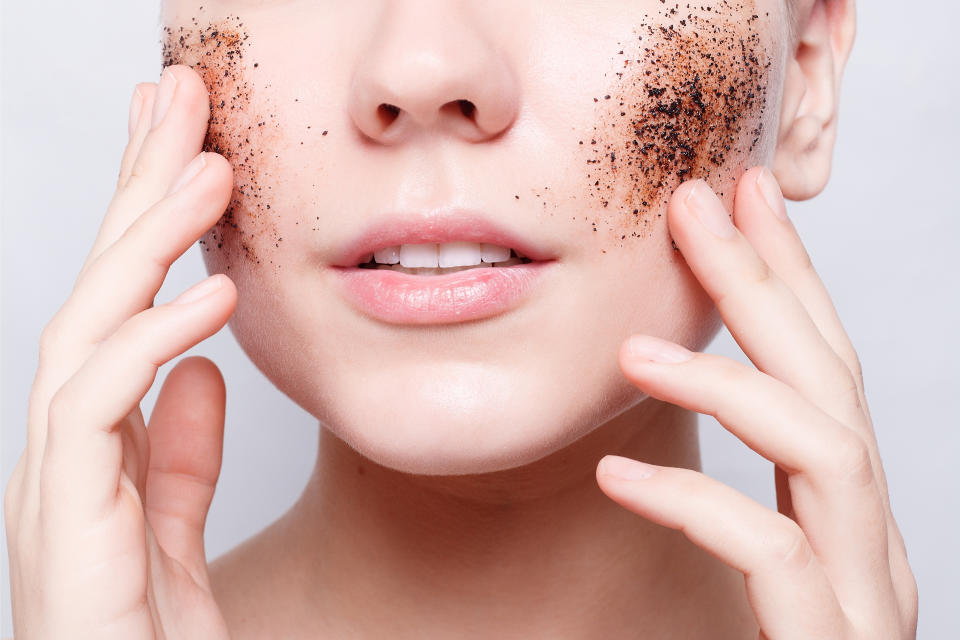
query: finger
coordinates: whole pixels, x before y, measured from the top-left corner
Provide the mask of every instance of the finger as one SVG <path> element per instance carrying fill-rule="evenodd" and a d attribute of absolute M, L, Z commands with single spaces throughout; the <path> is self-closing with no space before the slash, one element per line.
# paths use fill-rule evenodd
<path fill-rule="evenodd" d="M 736 200 L 735 219 L 738 227 L 760 256 L 774 271 L 798 298 L 824 339 L 846 364 L 856 386 L 862 411 L 866 419 L 850 425 L 861 433 L 871 447 L 871 457 L 883 495 L 887 496 L 887 485 L 866 401 L 859 358 L 841 322 L 827 290 L 817 273 L 794 226 L 787 216 L 785 203 L 779 187 L 768 169 L 757 167 L 747 172 L 739 183 Z"/>
<path fill-rule="evenodd" d="M 122 157 L 117 184 L 117 189 L 122 188 L 129 178 L 133 165 L 141 150 L 150 128 L 151 115 L 157 90 L 157 83 L 146 82 L 136 85 L 134 101 L 139 97 L 139 104 L 132 105 L 130 117 L 129 141 Z"/>
<path fill-rule="evenodd" d="M 46 439 L 47 417 L 46 409 L 54 392 L 80 368 L 96 344 L 106 339 L 132 316 L 150 307 L 172 263 L 219 217 L 229 201 L 233 171 L 225 159 L 215 154 L 204 153 L 197 158 L 205 163 L 193 179 L 145 213 L 107 250 L 89 267 L 69 298 L 42 332 L 39 367 L 31 394 L 30 422 L 28 426 L 27 448 L 34 465 L 43 454 L 43 443 Z M 196 169 L 199 165 L 193 165 L 186 170 Z"/>
<path fill-rule="evenodd" d="M 632 336 L 621 349 L 621 363 L 625 376 L 651 396 L 703 414 L 711 415 L 749 447 L 788 473 L 796 518 L 829 577 L 841 602 L 867 612 L 881 603 L 888 607 L 894 593 L 887 561 L 888 547 L 885 524 L 885 513 L 872 470 L 867 449 L 861 437 L 827 414 L 786 384 L 747 365 L 718 355 L 693 353 L 676 344 L 645 335 Z"/>
<path fill-rule="evenodd" d="M 222 156 L 206 152 L 198 154 L 178 179 L 180 187 L 140 216 L 123 234 L 90 265 L 61 310 L 73 330 L 65 337 L 72 343 L 95 343 L 104 339 L 130 316 L 150 306 L 170 267 L 183 253 L 217 221 L 229 202 L 232 182 L 232 168 Z"/>
<path fill-rule="evenodd" d="M 846 636 L 846 618 L 827 577 L 798 525 L 787 517 L 766 508 L 729 487 L 693 470 L 649 465 L 618 456 L 607 455 L 601 460 L 596 471 L 599 487 L 613 500 L 629 510 L 662 526 L 682 531 L 691 542 L 744 574 L 748 598 L 762 630 L 771 638 L 829 638 Z"/>
<path fill-rule="evenodd" d="M 58 511 L 64 525 L 106 515 L 115 503 L 122 462 L 122 443 L 116 427 L 135 408 L 154 381 L 158 367 L 219 330 L 230 316 L 236 303 L 236 289 L 231 280 L 221 273 L 200 282 L 172 302 L 141 312 L 125 323 L 96 349 L 83 365 L 55 394 L 49 406 L 49 425 L 40 469 L 41 509 Z M 44 496 L 55 502 L 45 506 Z M 192 297 L 205 293 L 199 300 Z"/>
<path fill-rule="evenodd" d="M 851 425 L 863 436 L 868 446 L 881 497 L 887 514 L 887 529 L 890 542 L 890 562 L 893 575 L 910 577 L 894 583 L 911 582 L 912 573 L 907 562 L 902 536 L 892 514 L 887 483 L 865 395 L 860 361 L 827 290 L 816 271 L 796 229 L 787 215 L 786 205 L 779 187 L 771 172 L 762 166 L 749 170 L 738 185 L 734 217 L 737 226 L 761 257 L 796 295 L 827 342 L 849 368 L 856 386 L 865 420 Z M 912 591 L 908 586 L 905 601 L 912 600 Z"/>
<path fill-rule="evenodd" d="M 194 357 L 182 360 L 169 374 L 163 384 L 151 417 L 148 430 L 151 448 L 146 490 L 145 511 L 159 544 L 169 556 L 180 562 L 191 574 L 198 584 L 206 584 L 207 576 L 203 534 L 207 516 L 221 468 L 225 404 L 225 389 L 223 379 L 216 365 L 206 358 Z"/>
<path fill-rule="evenodd" d="M 750 360 L 762 371 L 792 386 L 825 411 L 845 424 L 864 420 L 855 383 L 847 366 L 824 339 L 799 300 L 759 256 L 731 222 L 721 201 L 703 180 L 682 184 L 671 198 L 669 218 L 670 230 L 688 265 L 714 302 L 731 333 Z"/>
<path fill-rule="evenodd" d="M 737 227 L 759 255 L 783 281 L 800 301 L 825 340 L 847 365 L 859 389 L 864 410 L 867 404 L 863 395 L 862 372 L 858 356 L 839 318 L 837 311 L 794 226 L 787 216 L 786 205 L 778 184 L 770 171 L 763 167 L 756 167 L 745 173 L 738 185 L 734 218 Z"/>
<path fill-rule="evenodd" d="M 209 117 L 209 94 L 201 78 L 193 69 L 184 65 L 175 65 L 164 70 L 154 98 L 152 109 L 144 123 L 149 129 L 123 185 L 118 188 L 109 206 L 94 244 L 81 272 L 120 237 L 127 227 L 145 211 L 164 197 L 173 182 L 187 164 L 201 151 Z"/>

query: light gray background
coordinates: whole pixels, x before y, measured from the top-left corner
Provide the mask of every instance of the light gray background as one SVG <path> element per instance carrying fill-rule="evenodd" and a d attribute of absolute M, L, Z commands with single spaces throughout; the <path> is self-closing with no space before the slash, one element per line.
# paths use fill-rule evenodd
<path fill-rule="evenodd" d="M 960 555 L 956 548 L 960 525 L 957 475 L 952 467 L 960 451 L 960 424 L 953 406 L 960 381 L 956 334 L 960 325 L 957 251 L 960 229 L 957 199 L 959 94 L 954 31 L 960 20 L 960 5 L 943 0 L 910 7 L 900 1 L 861 1 L 858 41 L 846 77 L 833 182 L 821 197 L 789 209 L 863 361 L 868 397 L 889 482 L 894 513 L 904 533 L 920 592 L 920 638 L 958 637 Z M 24 446 L 27 395 L 36 364 L 37 342 L 42 327 L 67 297 L 109 200 L 125 139 L 128 106 L 134 83 L 159 77 L 157 2 L 17 2 L 4 0 L 2 26 L 2 238 L 2 474 L 4 485 Z M 295 500 L 312 467 L 317 435 L 316 422 L 282 395 L 248 361 L 226 330 L 191 351 L 211 357 L 223 370 L 228 388 L 227 426 L 223 470 L 206 531 L 207 551 L 213 558 L 267 525 Z M 750 451 L 710 419 L 702 420 L 705 471 L 775 508 L 772 464 Z M 196 247 L 174 266 L 157 299 L 165 302 L 206 275 Z M 3 539 L 2 635 L 11 635 L 7 550 Z M 744 358 L 726 331 L 709 350 Z M 145 414 L 154 405 L 155 389 L 145 400 Z"/>

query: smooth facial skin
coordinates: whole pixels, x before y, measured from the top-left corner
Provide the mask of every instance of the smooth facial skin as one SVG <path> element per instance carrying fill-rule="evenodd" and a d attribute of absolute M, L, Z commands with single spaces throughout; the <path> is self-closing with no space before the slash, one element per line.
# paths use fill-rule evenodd
<path fill-rule="evenodd" d="M 211 92 L 212 120 L 206 148 L 223 153 L 235 167 L 237 188 L 225 218 L 203 239 L 208 271 L 227 273 L 241 295 L 230 326 L 245 351 L 276 385 L 357 451 L 385 467 L 418 474 L 470 474 L 516 468 L 556 452 L 619 416 L 627 425 L 646 412 L 643 394 L 623 378 L 617 364 L 617 348 L 630 333 L 648 332 L 700 350 L 719 329 L 718 315 L 669 239 L 664 214 L 667 199 L 683 178 L 704 177 L 731 202 L 733 181 L 750 165 L 770 162 L 775 141 L 787 22 L 777 2 L 723 2 L 674 13 L 660 2 L 522 3 L 419 3 L 394 9 L 379 3 L 261 3 L 168 1 L 164 14 L 165 62 L 190 64 L 203 74 Z M 505 223 L 557 255 L 558 267 L 517 310 L 481 321 L 425 328 L 385 324 L 359 314 L 334 291 L 328 267 L 336 250 L 377 217 L 397 210 L 421 212 L 465 206 Z M 470 117 L 456 101 L 469 100 L 476 109 Z M 393 115 L 382 104 L 399 107 Z"/>

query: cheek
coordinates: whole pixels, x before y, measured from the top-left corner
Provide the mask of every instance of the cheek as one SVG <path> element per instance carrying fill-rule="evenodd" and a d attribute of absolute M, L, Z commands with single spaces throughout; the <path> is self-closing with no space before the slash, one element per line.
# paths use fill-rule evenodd
<path fill-rule="evenodd" d="M 163 65 L 180 64 L 191 66 L 202 77 L 209 92 L 211 113 L 203 150 L 222 154 L 234 168 L 234 190 L 230 203 L 219 221 L 199 240 L 211 272 L 235 273 L 236 266 L 248 267 L 272 263 L 268 248 L 281 246 L 282 238 L 277 223 L 273 190 L 280 167 L 278 154 L 283 130 L 277 109 L 265 101 L 265 93 L 259 84 L 260 64 L 252 58 L 248 35 L 240 18 L 232 15 L 217 19 L 203 18 L 203 8 L 188 23 L 164 27 Z"/>
<path fill-rule="evenodd" d="M 664 9 L 660 15 L 651 15 L 633 29 L 632 40 L 618 43 L 608 93 L 593 98 L 596 104 L 595 123 L 590 134 L 577 142 L 583 161 L 583 186 L 596 214 L 588 220 L 592 228 L 611 231 L 618 240 L 645 236 L 666 226 L 654 224 L 664 217 L 667 202 L 677 186 L 687 179 L 704 178 L 731 204 L 734 183 L 746 168 L 760 159 L 767 145 L 765 128 L 768 84 L 771 55 L 760 34 L 771 27 L 753 13 L 753 3 L 718 2 L 708 9 Z"/>

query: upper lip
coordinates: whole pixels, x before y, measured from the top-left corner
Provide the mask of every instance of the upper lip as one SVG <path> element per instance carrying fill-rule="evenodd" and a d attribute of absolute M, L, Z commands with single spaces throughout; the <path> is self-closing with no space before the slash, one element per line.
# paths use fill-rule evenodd
<path fill-rule="evenodd" d="M 510 248 L 534 261 L 553 260 L 557 255 L 536 240 L 524 236 L 519 232 L 493 220 L 476 211 L 461 209 L 425 213 L 395 213 L 379 217 L 368 224 L 361 232 L 346 243 L 337 253 L 331 262 L 332 266 L 355 267 L 370 254 L 380 249 L 407 244 L 443 243 L 459 241 L 492 244 Z"/>

